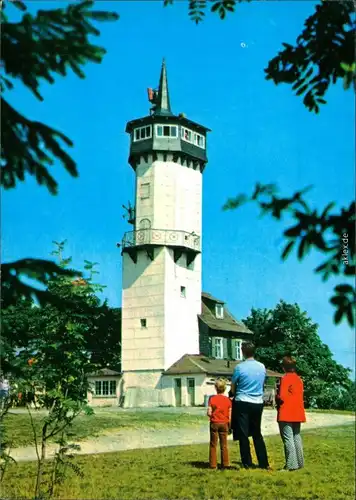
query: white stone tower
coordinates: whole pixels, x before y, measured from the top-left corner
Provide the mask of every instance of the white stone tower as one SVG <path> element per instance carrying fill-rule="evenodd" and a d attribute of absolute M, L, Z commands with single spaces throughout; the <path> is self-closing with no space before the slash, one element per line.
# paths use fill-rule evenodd
<path fill-rule="evenodd" d="M 201 243 L 202 221 L 202 173 L 207 162 L 206 149 L 206 135 L 209 129 L 189 120 L 182 114 L 176 116 L 171 112 L 165 64 L 163 60 L 158 90 L 148 89 L 149 100 L 152 104 L 150 115 L 131 121 L 127 124 L 126 131 L 130 136 L 130 149 L 129 162 L 136 175 L 135 206 L 129 221 L 134 225 L 134 230 L 126 233 L 122 241 L 123 273 L 122 300 L 122 367 L 125 389 L 136 387 L 161 389 L 161 374 L 184 354 L 199 354 L 198 316 L 201 312 Z"/>

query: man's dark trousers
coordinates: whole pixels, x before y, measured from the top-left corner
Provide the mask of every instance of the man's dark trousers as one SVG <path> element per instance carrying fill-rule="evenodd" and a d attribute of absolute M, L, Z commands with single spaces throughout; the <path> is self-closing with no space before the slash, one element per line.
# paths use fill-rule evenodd
<path fill-rule="evenodd" d="M 260 468 L 268 468 L 269 466 L 266 448 L 263 437 L 261 433 L 261 423 L 263 408 L 263 403 L 259 404 L 241 401 L 234 401 L 235 405 L 234 412 L 236 412 L 236 420 L 238 427 L 241 460 L 244 467 L 251 467 L 253 464 L 250 450 L 249 435 L 252 436 L 258 462 Z"/>

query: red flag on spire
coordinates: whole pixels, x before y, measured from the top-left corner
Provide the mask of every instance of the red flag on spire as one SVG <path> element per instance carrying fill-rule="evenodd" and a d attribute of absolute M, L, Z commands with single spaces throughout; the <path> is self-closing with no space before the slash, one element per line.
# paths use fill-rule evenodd
<path fill-rule="evenodd" d="M 147 91 L 148 95 L 148 99 L 151 103 L 152 101 L 153 103 L 154 99 L 155 94 L 153 89 L 152 88 L 148 88 Z"/>

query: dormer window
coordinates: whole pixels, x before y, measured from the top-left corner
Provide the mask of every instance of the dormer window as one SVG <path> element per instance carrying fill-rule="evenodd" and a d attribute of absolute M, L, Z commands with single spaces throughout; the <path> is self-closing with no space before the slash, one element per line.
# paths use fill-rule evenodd
<path fill-rule="evenodd" d="M 217 319 L 223 319 L 224 317 L 224 311 L 223 304 L 216 304 L 215 307 L 215 315 Z"/>

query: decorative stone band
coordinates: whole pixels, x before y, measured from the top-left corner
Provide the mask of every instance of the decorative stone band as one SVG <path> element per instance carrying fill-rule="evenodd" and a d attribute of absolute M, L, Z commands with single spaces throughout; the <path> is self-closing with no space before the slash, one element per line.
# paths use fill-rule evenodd
<path fill-rule="evenodd" d="M 178 230 L 169 230 L 148 228 L 125 233 L 122 243 L 122 248 L 130 248 L 140 246 L 151 245 L 158 246 L 162 245 L 176 247 L 184 247 L 200 252 L 201 250 L 201 240 L 199 236 L 194 233 L 190 233 Z"/>

